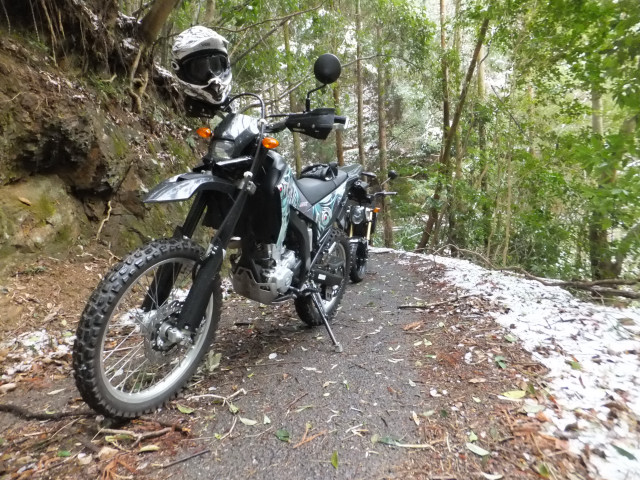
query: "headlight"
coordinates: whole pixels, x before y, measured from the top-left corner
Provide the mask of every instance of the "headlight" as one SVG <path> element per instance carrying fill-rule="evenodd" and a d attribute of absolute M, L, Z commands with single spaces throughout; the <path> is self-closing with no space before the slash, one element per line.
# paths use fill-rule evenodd
<path fill-rule="evenodd" d="M 215 140 L 213 144 L 213 155 L 216 159 L 223 160 L 232 158 L 234 152 L 235 146 L 234 141 L 228 140 Z"/>
<path fill-rule="evenodd" d="M 365 220 L 365 207 L 361 206 L 355 206 L 351 208 L 350 215 L 350 219 L 351 223 L 356 225 L 364 222 Z"/>

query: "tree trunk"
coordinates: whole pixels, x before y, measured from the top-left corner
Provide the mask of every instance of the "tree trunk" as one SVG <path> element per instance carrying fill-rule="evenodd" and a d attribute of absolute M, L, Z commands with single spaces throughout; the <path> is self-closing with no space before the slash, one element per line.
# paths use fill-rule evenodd
<path fill-rule="evenodd" d="M 292 70 L 291 66 L 292 62 L 292 58 L 290 46 L 290 41 L 289 20 L 283 24 L 283 31 L 285 48 L 286 62 L 287 64 L 286 69 L 287 85 L 290 90 L 292 86 Z M 299 177 L 302 169 L 302 158 L 300 136 L 297 132 L 292 132 L 293 139 L 296 176 Z M 297 106 L 294 94 L 292 90 L 289 94 L 289 103 L 290 111 L 294 112 L 297 111 Z"/>
<path fill-rule="evenodd" d="M 507 193 L 506 202 L 505 225 L 505 235 L 502 256 L 502 265 L 505 266 L 507 265 L 508 254 L 510 242 L 512 211 L 512 188 L 513 182 L 512 159 L 510 142 L 508 142 L 507 167 L 506 176 L 507 174 Z"/>
<path fill-rule="evenodd" d="M 205 6 L 204 13 L 202 17 L 201 24 L 205 26 L 212 27 L 215 25 L 216 11 L 216 0 L 205 0 Z"/>
<path fill-rule="evenodd" d="M 445 0 L 440 0 L 440 24 L 441 30 L 440 41 L 442 53 L 442 61 L 441 66 L 442 72 L 443 112 L 443 132 L 442 136 L 443 140 L 442 145 L 444 149 L 444 140 L 448 133 L 450 126 L 449 97 L 448 70 L 448 66 L 446 52 L 446 46 L 445 25 L 446 19 L 445 4 Z M 443 155 L 441 150 L 441 156 Z"/>
<path fill-rule="evenodd" d="M 378 68 L 378 127 L 379 158 L 380 178 L 384 176 L 388 169 L 387 158 L 387 142 L 385 93 L 386 87 L 386 66 L 382 57 L 380 57 Z M 393 226 L 390 211 L 390 206 L 386 197 L 383 197 L 382 202 L 383 234 L 385 247 L 393 247 Z M 378 39 L 382 36 L 378 25 Z"/>
<path fill-rule="evenodd" d="M 481 221 L 485 250 L 489 245 L 489 239 L 492 220 L 492 215 L 488 199 L 488 176 L 487 172 L 489 167 L 486 156 L 486 130 L 484 114 L 478 121 L 478 135 L 479 159 L 480 180 L 479 185 L 481 196 L 481 203 L 482 221 Z M 478 66 L 477 85 L 478 104 L 483 107 L 486 99 L 485 72 L 484 62 L 479 62 Z M 481 45 L 479 56 L 484 59 L 484 47 Z"/>
<path fill-rule="evenodd" d="M 615 271 L 609 250 L 608 232 L 604 227 L 606 216 L 598 207 L 598 205 L 593 205 L 589 220 L 589 250 L 592 278 L 594 280 L 599 280 L 609 278 L 615 278 Z M 603 124 L 601 94 L 598 90 L 593 89 L 591 93 L 592 113 L 592 133 L 600 139 L 603 134 Z M 600 185 L 608 181 L 603 175 L 599 180 Z"/>
<path fill-rule="evenodd" d="M 363 101 L 363 88 L 362 67 L 361 60 L 362 56 L 361 37 L 361 9 L 360 0 L 356 0 L 356 85 L 357 107 L 357 132 L 358 154 L 358 160 L 361 165 L 365 166 L 365 151 L 363 127 L 364 126 Z"/>
<path fill-rule="evenodd" d="M 450 157 L 451 147 L 453 140 L 453 135 L 456 131 L 458 126 L 468 90 L 475 68 L 479 56 L 479 52 L 484 41 L 488 27 L 489 19 L 485 19 L 481 26 L 471 62 L 468 69 L 460 96 L 454 115 L 453 121 L 445 139 L 445 143 L 440 163 L 443 167 L 449 163 Z M 418 250 L 423 250 L 429 243 L 438 214 L 438 203 L 440 199 L 442 184 L 439 182 L 432 198 L 432 206 L 421 239 L 416 248 Z"/>
<path fill-rule="evenodd" d="M 181 0 L 155 0 L 149 11 L 141 21 L 139 33 L 139 38 L 143 47 L 146 48 L 150 47 L 156 39 L 169 16 L 173 10 Z"/>
<path fill-rule="evenodd" d="M 448 225 L 448 243 L 452 246 L 451 256 L 457 256 L 458 252 L 456 247 L 464 247 L 457 216 L 463 208 L 460 196 L 460 187 L 462 179 L 462 149 L 461 132 L 455 132 L 455 167 L 449 188 L 448 202 L 450 206 L 448 216 L 449 220 Z M 459 54 L 460 50 L 461 40 L 460 18 L 461 0 L 455 0 L 455 16 L 456 20 L 453 35 L 453 51 Z M 456 92 L 458 86 L 456 84 Z"/>

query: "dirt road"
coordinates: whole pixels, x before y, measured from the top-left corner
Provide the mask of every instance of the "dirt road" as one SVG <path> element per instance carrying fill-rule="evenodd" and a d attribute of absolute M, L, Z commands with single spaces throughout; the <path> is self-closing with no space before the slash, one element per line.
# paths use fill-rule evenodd
<path fill-rule="evenodd" d="M 51 335 L 48 347 L 26 347 L 18 341 L 0 352 L 4 396 L 0 400 L 0 478 L 117 478 L 228 479 L 423 478 L 428 479 L 587 478 L 579 459 L 568 454 L 563 440 L 544 434 L 545 416 L 541 409 L 524 409 L 521 401 L 500 394 L 524 390 L 527 396 L 553 409 L 552 400 L 542 395 L 542 369 L 488 314 L 494 307 L 481 297 L 466 297 L 442 281 L 442 268 L 425 259 L 385 253 L 372 255 L 369 274 L 363 283 L 349 286 L 333 326 L 344 347 L 344 354 L 334 353 L 325 330 L 304 328 L 290 305 L 264 307 L 231 294 L 225 302 L 218 339 L 203 368 L 179 399 L 155 415 L 124 424 L 111 425 L 87 411 L 71 380 L 69 354 L 63 347 L 89 291 L 107 262 L 98 255 L 75 256 L 69 261 L 45 259 L 35 264 L 16 267 L 0 294 L 1 305 L 17 317 L 4 335 L 14 335 L 44 327 Z M 31 367 L 20 373 L 15 365 L 27 357 Z"/>

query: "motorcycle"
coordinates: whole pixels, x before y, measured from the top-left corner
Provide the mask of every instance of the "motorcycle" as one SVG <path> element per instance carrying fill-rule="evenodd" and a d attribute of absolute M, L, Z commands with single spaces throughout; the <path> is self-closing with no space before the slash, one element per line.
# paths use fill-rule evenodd
<path fill-rule="evenodd" d="M 371 194 L 366 179 L 376 180 L 376 175 L 371 172 L 361 171 L 362 178 L 354 182 L 348 193 L 349 203 L 347 214 L 347 231 L 349 238 L 352 262 L 349 275 L 351 280 L 355 283 L 361 282 L 365 278 L 369 250 L 369 246 L 373 244 L 373 236 L 377 222 L 377 215 L 380 211 L 380 207 L 375 207 L 376 199 L 398 194 L 395 192 L 382 190 Z M 390 170 L 387 179 L 379 186 L 382 187 L 390 180 L 397 178 L 397 172 Z"/>
<path fill-rule="evenodd" d="M 154 240 L 132 252 L 110 270 L 92 294 L 80 318 L 73 350 L 73 365 L 76 385 L 86 403 L 98 413 L 117 418 L 132 418 L 152 411 L 174 398 L 194 373 L 213 341 L 221 313 L 221 264 L 230 249 L 231 280 L 236 293 L 267 305 L 292 300 L 300 319 L 309 326 L 325 325 L 336 351 L 343 351 L 329 324 L 341 301 L 351 272 L 351 247 L 346 235 L 349 194 L 363 170 L 360 166 L 313 165 L 298 179 L 275 148 L 279 142 L 269 135 L 286 129 L 324 140 L 334 128 L 344 128 L 348 122 L 331 108 L 310 109 L 310 94 L 336 81 L 342 70 L 338 58 L 328 53 L 318 57 L 313 69 L 320 86 L 307 92 L 304 112 L 266 116 L 264 100 L 254 93 L 242 93 L 229 98 L 223 117 L 212 133 L 206 129 L 199 134 L 211 137 L 207 153 L 191 172 L 174 176 L 152 189 L 144 200 L 147 204 L 194 200 L 185 219 L 170 238 Z M 232 112 L 230 104 L 246 96 L 258 101 L 260 118 Z M 216 231 L 205 250 L 192 239 L 199 223 Z M 190 105 L 190 113 L 211 117 L 217 113 L 196 102 Z"/>

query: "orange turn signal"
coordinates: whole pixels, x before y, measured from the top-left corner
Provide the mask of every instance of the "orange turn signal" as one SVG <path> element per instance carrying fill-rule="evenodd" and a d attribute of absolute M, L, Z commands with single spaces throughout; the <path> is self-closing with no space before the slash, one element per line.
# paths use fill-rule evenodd
<path fill-rule="evenodd" d="M 379 207 L 375 207 L 373 210 L 374 213 L 379 213 L 381 209 Z"/>
<path fill-rule="evenodd" d="M 206 127 L 201 127 L 197 129 L 196 132 L 200 137 L 205 138 L 209 138 L 212 136 L 212 132 L 210 128 Z"/>
<path fill-rule="evenodd" d="M 262 139 L 262 144 L 265 148 L 269 149 L 273 149 L 279 146 L 279 141 L 276 139 L 272 137 L 266 137 Z"/>

